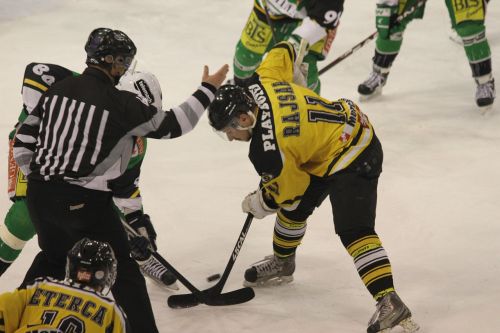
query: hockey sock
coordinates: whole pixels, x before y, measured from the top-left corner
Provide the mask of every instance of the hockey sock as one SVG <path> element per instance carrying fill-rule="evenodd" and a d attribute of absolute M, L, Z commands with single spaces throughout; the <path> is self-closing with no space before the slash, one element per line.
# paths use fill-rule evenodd
<path fill-rule="evenodd" d="M 372 60 L 373 60 L 374 68 L 378 68 L 380 72 L 384 74 L 388 73 L 391 66 L 395 59 L 398 54 L 397 52 L 395 53 L 383 53 L 376 49 L 375 54 Z"/>
<path fill-rule="evenodd" d="M 13 262 L 18 256 L 25 245 L 25 243 L 35 235 L 35 231 L 30 218 L 25 200 L 17 200 L 10 208 L 5 218 L 5 224 L 0 225 L 0 260 L 9 263 Z"/>
<path fill-rule="evenodd" d="M 301 241 L 305 234 L 307 224 L 307 220 L 301 221 L 296 221 L 289 219 L 284 216 L 280 210 L 277 214 L 274 230 L 273 241 L 273 247 L 275 255 L 279 257 L 287 257 L 294 254 Z"/>
<path fill-rule="evenodd" d="M 348 252 L 353 258 L 357 271 L 363 282 L 376 301 L 388 293 L 394 290 L 391 265 L 379 238 L 373 230 L 363 230 L 356 233 L 344 233 L 339 235 L 341 240 Z"/>
<path fill-rule="evenodd" d="M 250 78 L 261 63 L 262 55 L 251 51 L 246 48 L 241 42 L 238 42 L 235 53 L 233 61 L 233 69 L 235 77 L 241 80 L 244 80 Z"/>
<path fill-rule="evenodd" d="M 488 77 L 492 77 L 492 71 L 491 58 L 486 60 L 475 63 L 470 63 L 471 68 L 473 75 L 474 78 Z"/>
<path fill-rule="evenodd" d="M 455 28 L 457 32 L 462 39 L 465 51 L 471 67 L 473 75 L 473 77 L 479 77 L 491 73 L 491 51 L 486 37 L 484 24 L 477 22 L 465 22 L 457 25 Z"/>

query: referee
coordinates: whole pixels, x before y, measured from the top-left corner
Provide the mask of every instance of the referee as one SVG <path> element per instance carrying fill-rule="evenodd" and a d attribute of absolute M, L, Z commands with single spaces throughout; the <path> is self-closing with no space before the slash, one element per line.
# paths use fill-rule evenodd
<path fill-rule="evenodd" d="M 123 307 L 134 332 L 158 332 L 144 279 L 135 261 L 131 258 L 126 235 L 118 215 L 113 208 L 112 197 L 108 182 L 124 172 L 130 159 L 134 137 L 139 136 L 161 139 L 178 137 L 193 129 L 206 108 L 214 98 L 214 93 L 224 80 L 229 68 L 226 64 L 213 75 L 209 75 L 208 66 L 204 68 L 201 86 L 182 104 L 168 111 L 159 110 L 136 97 L 133 93 L 116 89 L 115 85 L 131 64 L 136 53 L 136 47 L 130 38 L 123 32 L 106 28 L 99 28 L 92 31 L 85 46 L 87 67 L 81 76 L 68 78 L 55 83 L 41 98 L 39 103 L 18 129 L 15 140 L 14 153 L 15 160 L 28 178 L 27 200 L 29 212 L 38 236 L 40 250 L 25 277 L 23 284 L 39 276 L 51 276 L 58 279 L 65 278 L 65 255 L 75 242 L 85 237 L 110 243 L 115 252 L 118 263 L 117 279 L 112 290 L 114 298 Z"/>

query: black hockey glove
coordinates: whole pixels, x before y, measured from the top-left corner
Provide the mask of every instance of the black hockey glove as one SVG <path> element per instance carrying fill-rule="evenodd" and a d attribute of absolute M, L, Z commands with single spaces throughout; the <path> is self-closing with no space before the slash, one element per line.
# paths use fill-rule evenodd
<path fill-rule="evenodd" d="M 137 235 L 130 233 L 128 233 L 132 256 L 137 260 L 144 260 L 148 258 L 152 252 L 157 251 L 156 241 L 157 235 L 155 231 L 150 218 L 149 215 L 145 214 L 141 211 L 136 211 L 125 216 L 126 222 L 128 224 L 135 230 Z"/>

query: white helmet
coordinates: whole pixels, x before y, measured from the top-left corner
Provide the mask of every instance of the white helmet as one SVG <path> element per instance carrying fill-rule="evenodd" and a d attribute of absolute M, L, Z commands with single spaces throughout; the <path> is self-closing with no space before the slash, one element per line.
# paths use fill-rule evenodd
<path fill-rule="evenodd" d="M 136 72 L 126 73 L 121 77 L 119 82 L 117 86 L 116 85 L 117 89 L 128 91 L 134 93 L 146 104 L 155 106 L 157 109 L 162 110 L 162 93 L 160 85 L 155 75 L 149 72 L 145 72 L 135 71 Z"/>

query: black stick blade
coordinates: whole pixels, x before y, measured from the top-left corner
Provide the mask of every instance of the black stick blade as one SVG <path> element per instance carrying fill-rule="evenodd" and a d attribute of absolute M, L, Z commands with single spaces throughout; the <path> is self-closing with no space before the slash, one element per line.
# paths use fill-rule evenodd
<path fill-rule="evenodd" d="M 201 303 L 203 303 L 194 294 L 190 293 L 191 294 L 178 294 L 169 296 L 167 300 L 167 303 L 170 308 L 177 309 L 188 308 L 193 307 Z"/>
<path fill-rule="evenodd" d="M 254 298 L 255 294 L 254 290 L 250 287 L 246 287 L 240 289 L 234 290 L 229 292 L 216 295 L 212 295 L 211 297 L 207 297 L 206 302 L 207 305 L 216 306 L 223 306 L 239 304 L 247 302 Z"/>
<path fill-rule="evenodd" d="M 191 293 L 187 294 L 170 295 L 167 302 L 169 307 L 176 309 L 193 307 L 199 304 L 205 304 L 211 306 L 224 306 L 244 303 L 249 301 L 255 297 L 255 293 L 253 289 L 249 287 L 239 289 L 221 294 L 212 294 L 204 292 L 204 300 Z"/>

